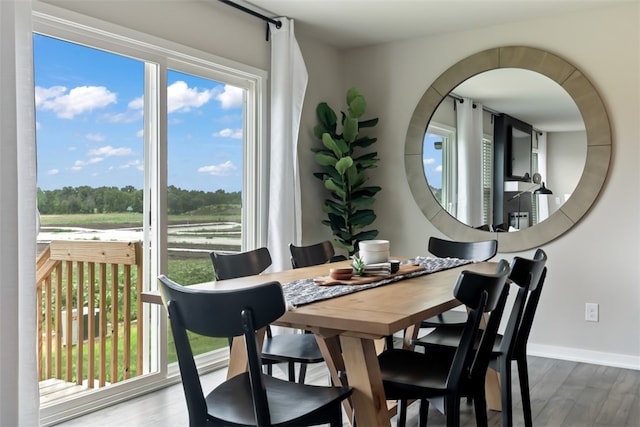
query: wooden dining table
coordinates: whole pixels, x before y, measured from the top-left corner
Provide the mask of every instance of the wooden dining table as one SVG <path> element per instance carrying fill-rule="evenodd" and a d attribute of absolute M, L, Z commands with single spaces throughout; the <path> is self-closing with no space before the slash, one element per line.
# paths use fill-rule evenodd
<path fill-rule="evenodd" d="M 352 400 L 345 403 L 347 411 L 353 410 L 358 426 L 389 426 L 391 413 L 387 404 L 377 357 L 385 337 L 404 330 L 405 346 L 409 347 L 410 339 L 417 335 L 417 326 L 423 320 L 460 305 L 453 295 L 453 288 L 461 271 L 467 270 L 485 273 L 495 273 L 496 262 L 478 262 L 406 279 L 380 286 L 291 308 L 275 322 L 276 325 L 312 331 L 315 335 L 335 384 L 342 384 L 345 379 L 339 372 L 346 372 L 346 380 L 353 389 Z M 349 266 L 349 262 L 328 264 L 226 280 L 191 285 L 200 289 L 234 289 L 274 281 L 286 284 L 298 280 L 327 275 L 330 267 Z M 245 346 L 233 344 L 227 376 L 232 377 L 247 370 Z M 489 408 L 500 410 L 500 393 L 497 375 L 494 371 L 487 379 L 487 401 Z M 146 292 L 142 297 L 144 302 L 161 303 L 158 292 Z"/>

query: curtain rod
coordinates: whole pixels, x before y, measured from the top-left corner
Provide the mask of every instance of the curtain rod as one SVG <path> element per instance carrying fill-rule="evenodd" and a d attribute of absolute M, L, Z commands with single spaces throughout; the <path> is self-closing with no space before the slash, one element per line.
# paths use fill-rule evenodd
<path fill-rule="evenodd" d="M 262 20 L 275 25 L 277 29 L 280 29 L 282 25 L 282 22 L 268 17 L 250 9 L 234 2 L 230 0 L 218 0 L 227 5 L 235 8 L 241 11 L 249 14 Z M 267 24 L 267 40 L 268 42 L 269 29 Z"/>
<path fill-rule="evenodd" d="M 497 111 L 483 105 L 483 110 L 484 110 L 495 116 L 499 115 L 504 113 L 502 113 Z M 464 98 L 451 92 L 452 93 L 450 93 L 446 95 L 460 102 L 464 102 Z M 537 133 L 541 135 L 543 132 L 539 130 L 532 126 L 532 130 Z M 475 103 L 474 106 L 475 108 Z"/>

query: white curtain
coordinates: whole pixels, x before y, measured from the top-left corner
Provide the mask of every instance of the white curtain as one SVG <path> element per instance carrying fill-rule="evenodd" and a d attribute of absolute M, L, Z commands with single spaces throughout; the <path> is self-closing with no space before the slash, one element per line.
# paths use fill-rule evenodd
<path fill-rule="evenodd" d="M 301 207 L 297 147 L 301 113 L 308 79 L 308 75 L 300 49 L 295 38 L 293 19 L 279 18 L 283 25 L 279 29 L 270 23 L 271 37 L 271 56 L 270 151 L 269 217 L 267 234 L 268 246 L 273 260 L 272 271 L 280 271 L 291 268 L 288 244 L 293 243 L 299 246 L 301 238 Z"/>
<path fill-rule="evenodd" d="M 2 103 L 2 112 L 0 117 L 0 269 L 2 273 L 0 323 L 0 426 L 33 426 L 39 424 L 39 401 L 36 348 L 36 300 L 35 277 L 36 235 L 36 167 L 34 94 L 31 19 L 31 0 L 0 0 L 0 99 Z"/>
<path fill-rule="evenodd" d="M 537 140 L 538 154 L 537 158 L 538 162 L 538 171 L 542 177 L 543 181 L 545 181 L 547 177 L 547 132 L 534 132 L 534 136 Z M 549 208 L 548 201 L 549 203 L 548 195 L 533 195 L 537 197 L 538 217 L 539 222 L 543 221 L 549 217 Z"/>
<path fill-rule="evenodd" d="M 457 219 L 470 226 L 475 227 L 483 224 L 482 215 L 482 160 L 483 114 L 482 105 L 476 103 L 474 107 L 474 101 L 465 97 L 462 102 L 456 102 L 457 126 L 457 154 L 458 158 L 457 167 L 458 182 L 457 207 Z"/>

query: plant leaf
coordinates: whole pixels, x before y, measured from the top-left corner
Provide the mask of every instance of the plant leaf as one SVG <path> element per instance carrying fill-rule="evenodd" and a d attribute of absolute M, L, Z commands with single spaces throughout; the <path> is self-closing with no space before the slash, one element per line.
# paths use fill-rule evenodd
<path fill-rule="evenodd" d="M 377 138 L 373 138 L 366 136 L 362 136 L 364 137 L 359 138 L 351 143 L 352 146 L 356 146 L 361 148 L 365 148 L 371 145 L 377 141 Z"/>
<path fill-rule="evenodd" d="M 321 153 L 316 153 L 314 156 L 315 160 L 319 165 L 324 166 L 335 166 L 337 162 L 336 158 L 330 155 L 328 155 L 323 152 Z"/>
<path fill-rule="evenodd" d="M 317 116 L 321 124 L 330 132 L 335 133 L 337 121 L 336 115 L 333 109 L 325 102 L 320 102 L 316 109 Z"/>
<path fill-rule="evenodd" d="M 344 228 L 345 224 L 345 220 L 342 216 L 331 213 L 329 213 L 328 216 L 330 222 L 334 225 L 341 229 Z"/>
<path fill-rule="evenodd" d="M 379 231 L 377 230 L 368 230 L 359 233 L 353 236 L 353 239 L 358 242 L 365 240 L 369 240 L 373 239 L 378 236 Z"/>
<path fill-rule="evenodd" d="M 329 133 L 324 133 L 322 136 L 322 140 L 325 147 L 326 147 L 333 152 L 336 157 L 337 158 L 338 158 L 342 157 L 342 153 L 336 142 L 334 140 Z"/>
<path fill-rule="evenodd" d="M 351 203 L 352 205 L 360 208 L 363 207 L 368 207 L 372 206 L 375 201 L 375 199 L 371 197 L 361 197 L 357 198 L 353 198 L 351 199 Z"/>
<path fill-rule="evenodd" d="M 358 124 L 357 119 L 353 118 L 347 117 L 344 123 L 343 128 L 343 132 L 344 140 L 348 143 L 352 143 L 356 140 L 358 133 Z"/>
<path fill-rule="evenodd" d="M 381 191 L 381 187 L 377 186 L 366 186 L 368 187 L 364 187 L 360 188 L 352 193 L 352 198 L 365 196 L 372 197 L 378 192 Z"/>
<path fill-rule="evenodd" d="M 332 213 L 339 215 L 343 215 L 345 212 L 345 206 L 332 200 L 327 199 L 325 202 L 323 210 L 327 213 L 331 212 Z"/>
<path fill-rule="evenodd" d="M 325 187 L 326 188 L 330 191 L 334 192 L 340 197 L 338 198 L 344 199 L 345 195 L 345 193 L 341 186 L 336 185 L 336 184 L 332 179 L 328 179 L 324 181 Z"/>
<path fill-rule="evenodd" d="M 360 117 L 365 113 L 366 109 L 366 103 L 365 98 L 361 95 L 354 97 L 348 104 L 348 110 L 350 116 L 356 119 Z"/>
<path fill-rule="evenodd" d="M 356 170 L 356 168 L 352 168 L 353 164 L 354 166 L 353 160 L 350 156 L 346 156 L 337 161 L 335 165 L 335 168 L 340 175 L 343 176 L 347 170 L 351 169 Z"/>
<path fill-rule="evenodd" d="M 359 123 L 359 128 L 368 128 L 373 127 L 377 125 L 379 120 L 378 118 L 374 118 L 372 119 L 361 121 Z"/>
<path fill-rule="evenodd" d="M 357 87 L 353 87 L 349 89 L 348 88 L 346 95 L 346 105 L 350 105 L 356 97 L 362 97 L 363 95 L 360 89 L 356 88 Z"/>
<path fill-rule="evenodd" d="M 360 210 L 350 217 L 351 223 L 356 225 L 365 226 L 371 224 L 376 218 L 374 211 L 370 209 L 363 209 L 365 210 Z"/>
<path fill-rule="evenodd" d="M 352 167 L 347 170 L 347 174 L 349 185 L 350 183 L 351 191 L 352 191 L 354 187 L 356 187 L 361 184 L 360 183 L 359 181 L 361 176 L 359 175 L 357 167 Z"/>

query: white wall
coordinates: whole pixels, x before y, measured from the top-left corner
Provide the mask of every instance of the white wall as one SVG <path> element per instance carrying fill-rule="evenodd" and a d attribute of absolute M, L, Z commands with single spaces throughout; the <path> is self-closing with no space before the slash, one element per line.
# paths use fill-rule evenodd
<path fill-rule="evenodd" d="M 204 2 L 197 1 L 160 1 L 138 0 L 117 1 L 109 0 L 44 0 L 43 2 L 129 28 L 245 64 L 262 69 L 270 69 L 270 44 L 265 40 L 265 22 L 216 1 Z"/>
<path fill-rule="evenodd" d="M 375 134 L 380 138 L 376 147 L 382 160 L 371 181 L 383 187 L 375 206 L 380 237 L 390 239 L 394 254 L 398 256 L 412 256 L 426 253 L 426 243 L 429 235 L 442 235 L 425 218 L 412 198 L 405 176 L 403 159 L 405 135 L 409 120 L 420 97 L 439 74 L 461 59 L 482 50 L 499 46 L 523 45 L 544 49 L 561 56 L 581 69 L 601 94 L 609 113 L 614 139 L 613 157 L 609 177 L 598 201 L 588 214 L 568 233 L 544 247 L 549 256 L 549 274 L 532 334 L 530 348 L 542 354 L 608 364 L 640 368 L 640 248 L 639 181 L 638 170 L 640 131 L 638 127 L 640 87 L 640 44 L 639 40 L 640 14 L 638 4 L 633 4 L 437 36 L 410 40 L 342 52 L 344 72 L 341 83 L 343 91 L 352 85 L 363 89 L 369 106 L 369 115 L 381 118 Z M 304 206 L 306 215 L 319 217 L 318 223 L 305 223 L 305 233 L 316 236 L 319 225 L 321 200 L 306 198 Z M 588 323 L 584 321 L 584 302 L 600 303 L 600 323 Z M 303 170 L 313 169 L 313 160 L 301 158 Z M 323 97 L 307 97 L 306 105 L 316 105 Z M 311 129 L 315 122 L 306 115 L 303 128 Z M 303 51 L 306 59 L 315 56 L 315 51 Z M 509 259 L 516 254 L 498 254 Z M 530 256 L 534 251 L 526 251 L 520 255 Z M 318 83 L 311 77 L 311 88 Z"/>
<path fill-rule="evenodd" d="M 568 199 L 568 195 L 572 194 L 580 178 L 585 165 L 587 150 L 586 142 L 587 140 L 585 131 L 573 131 L 569 132 L 549 132 L 547 135 L 547 165 L 545 181 L 546 181 L 546 186 L 552 190 L 554 194 L 547 197 L 549 201 L 549 214 L 554 212 Z"/>

